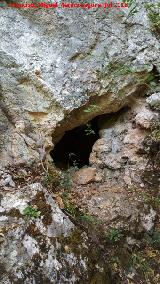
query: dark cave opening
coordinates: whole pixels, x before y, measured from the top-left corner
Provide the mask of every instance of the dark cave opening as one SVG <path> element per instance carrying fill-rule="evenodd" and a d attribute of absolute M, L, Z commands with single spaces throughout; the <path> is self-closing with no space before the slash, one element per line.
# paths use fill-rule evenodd
<path fill-rule="evenodd" d="M 50 154 L 53 160 L 56 167 L 63 170 L 76 166 L 80 168 L 86 165 L 89 165 L 89 157 L 92 150 L 92 147 L 97 139 L 99 138 L 98 120 L 98 116 L 86 124 L 75 128 L 66 132 L 59 142 L 55 145 L 54 149 L 52 150 Z"/>

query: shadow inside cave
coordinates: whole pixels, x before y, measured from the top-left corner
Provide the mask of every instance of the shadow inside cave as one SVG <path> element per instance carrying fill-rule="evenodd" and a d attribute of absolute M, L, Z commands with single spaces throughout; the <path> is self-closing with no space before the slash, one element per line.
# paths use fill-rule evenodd
<path fill-rule="evenodd" d="M 75 128 L 66 132 L 61 139 L 55 146 L 53 150 L 52 150 L 50 154 L 53 160 L 56 167 L 60 169 L 66 170 L 70 167 L 75 167 L 76 165 L 79 169 L 80 168 L 86 165 L 89 165 L 89 157 L 92 150 L 92 147 L 97 139 L 99 139 L 98 118 L 99 117 L 96 117 L 86 124 Z"/>

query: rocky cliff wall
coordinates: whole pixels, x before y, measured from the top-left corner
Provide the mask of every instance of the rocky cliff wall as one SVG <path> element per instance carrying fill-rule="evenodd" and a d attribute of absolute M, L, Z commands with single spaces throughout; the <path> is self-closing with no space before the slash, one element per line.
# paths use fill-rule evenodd
<path fill-rule="evenodd" d="M 0 59 L 1 63 L 0 82 L 1 86 L 0 93 L 0 115 L 1 121 L 0 156 L 2 164 L 29 162 L 40 159 L 44 159 L 56 140 L 55 137 L 63 135 L 65 131 L 88 121 L 99 114 L 108 113 L 117 111 L 138 95 L 144 95 L 149 83 L 154 80 L 160 68 L 159 56 L 160 46 L 157 34 L 152 31 L 152 27 L 148 15 L 148 11 L 145 7 L 145 1 L 136 1 L 136 13 L 130 13 L 132 6 L 128 9 L 112 9 L 108 12 L 104 9 L 92 9 L 88 10 L 80 9 L 28 9 L 28 10 L 4 7 L 1 11 L 0 25 L 1 41 Z M 91 106 L 90 112 L 83 111 Z"/>

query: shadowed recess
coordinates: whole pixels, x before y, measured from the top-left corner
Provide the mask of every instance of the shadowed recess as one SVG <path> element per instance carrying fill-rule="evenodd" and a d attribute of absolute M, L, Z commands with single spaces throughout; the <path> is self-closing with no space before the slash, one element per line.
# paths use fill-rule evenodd
<path fill-rule="evenodd" d="M 89 157 L 92 150 L 92 147 L 97 139 L 99 138 L 98 127 L 98 117 L 97 117 L 92 120 L 86 124 L 75 128 L 71 130 L 66 132 L 59 142 L 56 145 L 54 149 L 50 153 L 56 167 L 60 168 L 61 169 L 68 169 L 69 167 L 76 166 L 80 168 L 86 165 L 89 165 Z"/>

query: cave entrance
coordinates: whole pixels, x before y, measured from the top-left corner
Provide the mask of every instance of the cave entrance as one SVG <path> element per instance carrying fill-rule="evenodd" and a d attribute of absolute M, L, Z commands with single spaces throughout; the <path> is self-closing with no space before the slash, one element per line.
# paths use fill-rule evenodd
<path fill-rule="evenodd" d="M 54 149 L 52 150 L 50 154 L 53 160 L 56 167 L 63 170 L 76 166 L 79 168 L 81 168 L 86 165 L 89 165 L 89 157 L 92 150 L 92 146 L 93 146 L 95 142 L 99 137 L 98 121 L 98 117 L 96 117 L 84 125 L 82 125 L 66 132 L 59 142 L 55 145 Z"/>

